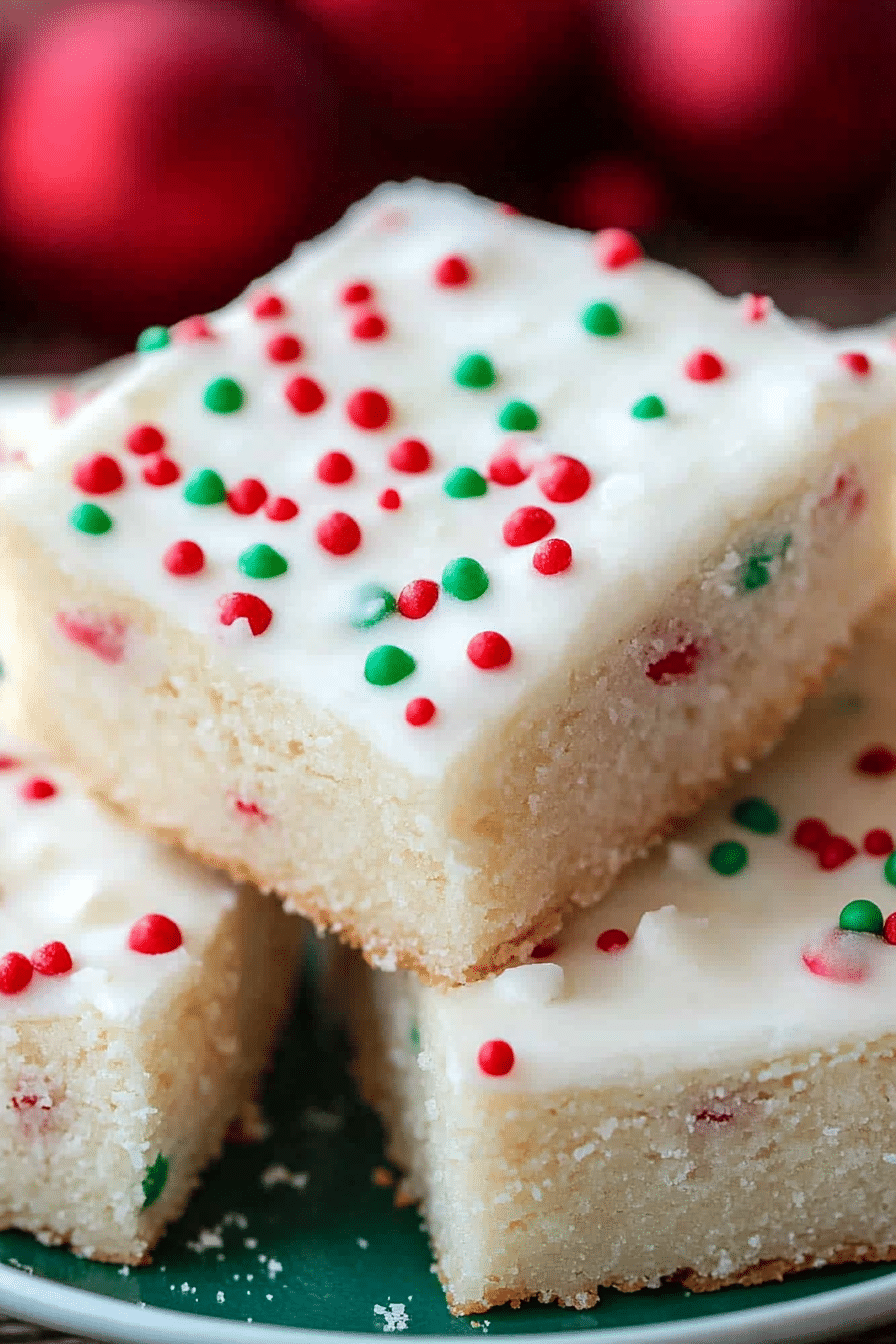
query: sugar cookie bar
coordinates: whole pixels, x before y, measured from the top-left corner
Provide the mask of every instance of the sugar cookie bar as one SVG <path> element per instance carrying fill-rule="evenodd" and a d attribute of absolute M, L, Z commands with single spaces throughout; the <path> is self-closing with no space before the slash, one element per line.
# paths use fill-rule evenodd
<path fill-rule="evenodd" d="M 1 501 L 0 600 L 19 683 L 13 713 L 19 730 L 56 745 L 67 762 L 128 814 L 340 933 L 380 964 L 413 968 L 428 981 L 455 982 L 484 975 L 556 928 L 569 906 L 598 900 L 620 866 L 775 738 L 862 614 L 890 587 L 894 375 L 789 322 L 760 300 L 724 301 L 696 279 L 644 259 L 634 238 L 613 232 L 595 238 L 515 216 L 451 187 L 385 187 L 222 314 L 143 334 L 137 366 L 74 416 Z"/>
<path fill-rule="evenodd" d="M 257 1076 L 268 1061 L 289 996 L 301 921 L 285 914 L 279 903 L 247 888 L 239 889 L 175 851 L 135 832 L 93 801 L 43 754 L 26 747 L 0 733 L 0 1226 L 28 1230 L 47 1243 L 66 1243 L 89 1258 L 135 1264 L 143 1262 L 168 1223 L 180 1214 L 204 1167 L 220 1150 L 230 1122 L 252 1098 Z"/>
<path fill-rule="evenodd" d="M 896 616 L 862 641 L 851 664 L 807 711 L 777 752 L 658 853 L 630 868 L 597 910 L 583 912 L 528 960 L 488 981 L 449 990 L 420 987 L 413 977 L 368 971 L 353 1007 L 365 1089 L 381 1109 L 391 1136 L 391 1155 L 408 1171 L 408 1193 L 422 1201 L 451 1308 L 459 1315 L 534 1296 L 580 1307 L 592 1305 L 603 1285 L 632 1290 L 675 1278 L 695 1290 L 779 1278 L 788 1271 L 844 1261 L 896 1259 L 896 945 L 896 827 Z"/>

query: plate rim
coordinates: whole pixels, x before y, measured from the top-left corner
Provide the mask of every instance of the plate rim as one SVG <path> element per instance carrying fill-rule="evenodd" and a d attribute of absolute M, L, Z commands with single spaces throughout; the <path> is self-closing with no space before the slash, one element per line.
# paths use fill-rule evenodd
<path fill-rule="evenodd" d="M 0 1264 L 0 1308 L 26 1321 L 114 1344 L 368 1344 L 377 1331 L 357 1332 L 243 1322 L 124 1302 L 89 1290 L 75 1288 L 12 1266 Z M 896 1269 L 864 1282 L 821 1291 L 808 1297 L 662 1324 L 585 1329 L 572 1336 L 576 1344 L 716 1344 L 723 1331 L 726 1344 L 772 1344 L 786 1336 L 787 1342 L 822 1340 L 843 1331 L 881 1324 L 896 1316 Z M 532 1333 L 538 1344 L 573 1344 L 568 1332 Z M 456 1344 L 457 1335 L 425 1335 L 434 1344 Z"/>

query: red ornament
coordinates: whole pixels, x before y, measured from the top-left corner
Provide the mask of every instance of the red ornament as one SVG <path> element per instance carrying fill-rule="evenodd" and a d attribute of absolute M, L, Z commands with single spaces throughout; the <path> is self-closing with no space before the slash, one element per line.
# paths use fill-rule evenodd
<path fill-rule="evenodd" d="M 159 456 L 156 460 L 148 464 L 143 470 L 142 474 L 144 482 L 148 485 L 156 487 L 164 487 L 177 481 L 180 477 L 180 468 L 171 458 L 164 456 Z"/>
<path fill-rule="evenodd" d="M 341 302 L 347 306 L 363 304 L 370 302 L 373 296 L 373 288 L 368 284 L 360 281 L 347 284 L 343 289 L 340 295 Z"/>
<path fill-rule="evenodd" d="M 379 314 L 371 312 L 360 316 L 353 324 L 351 328 L 351 334 L 354 339 L 361 340 L 376 340 L 384 337 L 388 331 L 387 323 Z"/>
<path fill-rule="evenodd" d="M 360 546 L 362 538 L 361 530 L 354 518 L 343 512 L 334 512 L 318 524 L 315 535 L 319 545 L 329 553 L 340 556 L 350 554 Z"/>
<path fill-rule="evenodd" d="M 752 294 L 746 294 L 742 301 L 742 308 L 744 319 L 748 322 L 753 323 L 765 320 L 771 311 L 772 307 L 772 301 L 768 296 Z"/>
<path fill-rule="evenodd" d="M 863 847 L 868 854 L 876 857 L 889 855 L 896 847 L 891 834 L 888 830 L 881 828 L 874 828 L 866 833 L 863 842 Z"/>
<path fill-rule="evenodd" d="M 253 636 L 257 637 L 263 634 L 270 625 L 273 615 L 271 608 L 260 598 L 253 594 L 236 592 L 222 596 L 218 601 L 220 623 L 229 628 L 237 619 L 246 619 Z"/>
<path fill-rule="evenodd" d="M 405 439 L 396 444 L 388 453 L 388 464 L 392 469 L 409 474 L 417 474 L 425 471 L 430 467 L 432 460 L 430 451 L 424 443 L 415 439 Z"/>
<path fill-rule="evenodd" d="M 513 547 L 525 546 L 541 540 L 555 527 L 555 519 L 548 511 L 536 506 L 525 506 L 516 510 L 505 520 L 502 530 L 503 538 L 507 545 Z"/>
<path fill-rule="evenodd" d="M 172 337 L 176 343 L 190 343 L 205 340 L 211 340 L 216 339 L 205 316 L 197 315 L 183 320 L 170 329 Z"/>
<path fill-rule="evenodd" d="M 596 942 L 597 949 L 606 953 L 616 953 L 624 949 L 630 941 L 628 934 L 621 930 L 613 928 L 605 930 L 597 937 Z"/>
<path fill-rule="evenodd" d="M 266 350 L 268 358 L 275 363 L 290 363 L 299 359 L 303 352 L 302 344 L 293 334 L 281 333 L 271 338 L 267 343 Z"/>
<path fill-rule="evenodd" d="M 332 485 L 338 485 L 349 481 L 354 473 L 354 467 L 350 458 L 345 453 L 334 451 L 326 454 L 317 462 L 316 475 L 321 482 Z"/>
<path fill-rule="evenodd" d="M 491 1076 L 505 1076 L 514 1068 L 515 1056 L 512 1047 L 504 1040 L 491 1040 L 484 1043 L 478 1051 L 477 1060 L 480 1070 L 485 1074 Z"/>
<path fill-rule="evenodd" d="M 841 867 L 857 855 L 858 850 L 846 837 L 829 835 L 817 852 L 818 864 L 820 868 L 826 871 L 833 871 Z"/>
<path fill-rule="evenodd" d="M 30 959 L 33 967 L 40 974 L 49 977 L 65 974 L 72 970 L 73 963 L 70 953 L 65 944 L 59 941 L 54 941 L 44 945 L 33 952 Z"/>
<path fill-rule="evenodd" d="M 724 376 L 725 368 L 721 360 L 713 352 L 706 350 L 697 350 L 687 360 L 684 367 L 685 376 L 691 381 L 702 382 L 714 381 Z"/>
<path fill-rule="evenodd" d="M 858 376 L 865 376 L 871 371 L 871 362 L 866 354 L 859 352 L 844 352 L 839 355 L 839 361 L 844 368 Z"/>
<path fill-rule="evenodd" d="M 546 498 L 555 503 L 572 503 L 585 495 L 591 484 L 590 472 L 583 462 L 571 457 L 562 455 L 552 455 L 537 471 L 537 484 Z"/>
<path fill-rule="evenodd" d="M 417 697 L 408 702 L 405 711 L 405 717 L 408 724 L 414 727 L 424 726 L 431 721 L 436 712 L 436 706 L 431 699 L 424 697 Z"/>
<path fill-rule="evenodd" d="M 171 574 L 175 576 L 185 576 L 198 573 L 203 569 L 205 561 L 204 553 L 198 544 L 190 540 L 182 540 L 174 543 L 165 551 L 163 558 L 164 567 Z"/>
<path fill-rule="evenodd" d="M 792 836 L 793 843 L 799 847 L 818 854 L 830 837 L 829 827 L 821 820 L 817 818 L 808 818 L 800 821 L 797 825 Z"/>
<path fill-rule="evenodd" d="M 371 431 L 383 428 L 391 418 L 391 409 L 388 401 L 382 393 L 373 389 L 361 389 L 353 394 L 348 400 L 345 408 L 348 419 L 360 429 Z"/>
<path fill-rule="evenodd" d="M 401 498 L 399 492 L 392 488 L 388 488 L 380 494 L 378 501 L 379 506 L 385 510 L 390 511 L 395 511 L 401 507 Z"/>
<path fill-rule="evenodd" d="M 284 390 L 284 395 L 295 411 L 301 415 L 305 415 L 315 413 L 325 404 L 326 398 L 324 391 L 317 382 L 310 378 L 303 376 L 299 376 L 289 381 Z"/>
<path fill-rule="evenodd" d="M 861 773 L 876 776 L 884 776 L 892 774 L 896 769 L 896 753 L 886 746 L 877 745 L 865 750 L 857 759 L 855 763 L 855 769 Z"/>
<path fill-rule="evenodd" d="M 515 451 L 505 447 L 493 456 L 488 467 L 488 477 L 491 482 L 507 487 L 517 486 L 527 479 L 533 468 L 522 465 Z"/>
<path fill-rule="evenodd" d="M 884 924 L 883 935 L 884 939 L 888 944 L 892 945 L 896 944 L 896 911 L 887 916 Z"/>
<path fill-rule="evenodd" d="M 512 660 L 512 648 L 507 639 L 498 632 L 485 631 L 473 636 L 467 647 L 467 656 L 474 665 L 482 670 L 489 670 L 506 666 Z"/>
<path fill-rule="evenodd" d="M 264 508 L 265 515 L 272 521 L 279 522 L 289 521 L 298 515 L 299 507 L 291 498 L 279 496 L 268 500 Z"/>
<path fill-rule="evenodd" d="M 139 456 L 146 456 L 159 452 L 165 447 L 166 441 L 165 435 L 155 426 L 150 424 L 142 424 L 133 428 L 126 437 L 126 446 L 133 453 Z"/>
<path fill-rule="evenodd" d="M 623 268 L 642 260 L 644 255 L 641 245 L 632 234 L 622 228 L 608 228 L 598 233 L 595 238 L 594 247 L 596 261 L 602 269 L 613 270 Z"/>
<path fill-rule="evenodd" d="M 286 307 L 281 298 L 272 292 L 264 292 L 255 296 L 250 305 L 252 316 L 259 320 L 277 319 L 285 315 Z"/>
<path fill-rule="evenodd" d="M 533 567 L 541 574 L 548 576 L 563 572 L 570 567 L 572 560 L 572 549 L 568 542 L 559 538 L 550 538 L 542 543 L 535 549 L 532 559 Z"/>
<path fill-rule="evenodd" d="M 532 949 L 530 955 L 534 959 L 539 960 L 543 960 L 553 956 L 558 949 L 558 944 L 556 939 L 552 938 L 547 938 L 536 944 Z"/>
<path fill-rule="evenodd" d="M 26 802 L 38 802 L 47 800 L 57 795 L 57 787 L 50 781 L 43 778 L 35 777 L 24 782 L 19 791 L 20 797 Z"/>
<path fill-rule="evenodd" d="M 30 960 L 22 954 L 17 952 L 11 952 L 0 957 L 0 994 L 10 996 L 20 993 L 29 985 L 33 975 L 33 970 Z"/>
<path fill-rule="evenodd" d="M 115 458 L 104 454 L 96 454 L 84 459 L 75 466 L 72 479 L 75 486 L 86 494 L 103 495 L 119 490 L 124 484 L 124 476 Z"/>
<path fill-rule="evenodd" d="M 453 255 L 445 258 L 438 263 L 434 271 L 434 278 L 437 285 L 448 288 L 462 287 L 471 282 L 472 272 L 470 265 L 463 257 Z"/>
<path fill-rule="evenodd" d="M 128 935 L 127 945 L 131 950 L 146 955 L 170 954 L 182 945 L 183 939 L 179 926 L 169 918 L 163 915 L 154 913 L 145 915 L 135 922 Z"/>
<path fill-rule="evenodd" d="M 701 655 L 701 649 L 697 643 L 691 642 L 683 646 L 672 650 L 659 659 L 648 665 L 645 671 L 646 676 L 659 685 L 668 685 L 680 678 L 688 677 L 696 673 Z"/>
<path fill-rule="evenodd" d="M 558 216 L 561 222 L 572 227 L 593 231 L 609 227 L 618 227 L 639 232 L 646 232 L 657 228 L 669 213 L 668 194 L 656 170 L 649 164 L 636 158 L 614 154 L 602 156 L 573 169 L 561 184 L 557 197 Z"/>
<path fill-rule="evenodd" d="M 439 586 L 433 581 L 425 579 L 419 579 L 407 584 L 400 592 L 397 602 L 397 610 L 406 618 L 415 620 L 425 617 L 436 605 L 439 595 Z"/>
<path fill-rule="evenodd" d="M 267 490 L 261 481 L 253 478 L 245 478 L 231 487 L 227 494 L 227 502 L 232 511 L 238 514 L 248 516 L 258 511 L 267 499 Z"/>

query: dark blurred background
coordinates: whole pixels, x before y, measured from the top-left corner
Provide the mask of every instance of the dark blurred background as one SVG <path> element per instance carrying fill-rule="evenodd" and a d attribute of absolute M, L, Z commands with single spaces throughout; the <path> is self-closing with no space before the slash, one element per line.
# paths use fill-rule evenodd
<path fill-rule="evenodd" d="M 69 372 L 130 347 L 140 329 L 218 307 L 382 180 L 416 175 L 455 180 L 540 217 L 592 229 L 616 224 L 639 232 L 653 253 L 697 270 L 724 292 L 770 292 L 787 311 L 834 325 L 875 320 L 896 309 L 896 0 L 0 0 L 0 372 Z"/>

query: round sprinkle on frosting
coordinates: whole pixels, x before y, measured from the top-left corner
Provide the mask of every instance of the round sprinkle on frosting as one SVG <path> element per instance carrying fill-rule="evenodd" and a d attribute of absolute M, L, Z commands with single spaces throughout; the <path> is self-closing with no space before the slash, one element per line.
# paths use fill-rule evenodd
<path fill-rule="evenodd" d="M 162 955 L 171 953 L 180 947 L 183 942 L 181 930 L 175 922 L 163 914 L 150 913 L 137 920 L 131 928 L 128 935 L 127 944 L 131 950 L 146 955 Z"/>
<path fill-rule="evenodd" d="M 572 549 L 568 542 L 560 538 L 549 538 L 538 545 L 533 554 L 532 560 L 533 566 L 538 573 L 548 576 L 563 572 L 570 567 L 572 560 Z"/>
<path fill-rule="evenodd" d="M 103 495 L 115 492 L 123 486 L 125 480 L 122 470 L 114 457 L 104 454 L 95 454 L 78 462 L 74 468 L 72 480 L 76 487 L 85 493 L 95 495 Z"/>
<path fill-rule="evenodd" d="M 581 324 L 586 331 L 593 335 L 604 337 L 611 337 L 620 334 L 622 330 L 622 324 L 618 312 L 614 306 L 606 302 L 594 302 L 582 313 Z"/>
<path fill-rule="evenodd" d="M 245 619 L 253 636 L 258 637 L 264 634 L 269 627 L 273 618 L 273 612 L 266 602 L 256 595 L 242 592 L 235 592 L 223 596 L 218 600 L 219 622 L 227 628 L 240 619 Z"/>
<path fill-rule="evenodd" d="M 611 270 L 620 269 L 642 260 L 644 255 L 641 245 L 631 233 L 621 228 L 607 228 L 596 234 L 594 242 L 594 253 L 597 264 L 604 269 Z"/>
<path fill-rule="evenodd" d="M 708 859 L 710 865 L 717 874 L 724 876 L 731 876 L 735 875 L 745 868 L 748 862 L 748 851 L 744 845 L 736 841 L 722 841 L 713 846 L 709 854 Z"/>
<path fill-rule="evenodd" d="M 381 508 L 388 511 L 393 511 L 398 510 L 401 506 L 401 498 L 399 492 L 393 488 L 388 488 L 382 492 L 378 498 L 378 503 Z"/>
<path fill-rule="evenodd" d="M 685 376 L 691 381 L 700 382 L 714 381 L 724 376 L 725 368 L 719 357 L 709 350 L 697 350 L 690 355 L 686 361 L 684 367 Z"/>
<path fill-rule="evenodd" d="M 442 574 L 442 586 L 447 593 L 462 601 L 470 601 L 478 599 L 487 591 L 489 584 L 488 575 L 480 563 L 469 557 L 460 557 L 446 564 Z"/>
<path fill-rule="evenodd" d="M 154 351 L 167 347 L 170 343 L 170 335 L 168 330 L 165 326 L 156 325 L 144 329 L 137 338 L 136 349 L 142 353 Z"/>
<path fill-rule="evenodd" d="M 370 431 L 378 430 L 384 427 L 391 419 L 391 407 L 386 397 L 380 392 L 374 389 L 361 389 L 353 394 L 346 403 L 346 413 L 349 420 L 358 428 Z"/>
<path fill-rule="evenodd" d="M 331 554 L 340 556 L 350 554 L 360 546 L 362 537 L 360 528 L 354 518 L 345 513 L 336 511 L 321 521 L 317 526 L 315 535 L 318 543 L 323 549 Z"/>
<path fill-rule="evenodd" d="M 479 1068 L 484 1075 L 497 1077 L 505 1076 L 511 1072 L 514 1066 L 515 1058 L 514 1052 L 510 1044 L 502 1040 L 491 1040 L 484 1043 L 480 1048 L 477 1055 L 477 1061 Z"/>
<path fill-rule="evenodd" d="M 259 320 L 270 320 L 279 318 L 284 316 L 286 312 L 286 306 L 282 299 L 274 293 L 269 291 L 264 291 L 255 295 L 251 302 L 250 309 L 253 317 Z"/>
<path fill-rule="evenodd" d="M 890 775 L 896 771 L 896 752 L 884 745 L 875 745 L 862 752 L 855 762 L 855 769 L 860 773 L 878 777 Z"/>
<path fill-rule="evenodd" d="M 494 670 L 508 665 L 512 659 L 512 648 L 508 640 L 496 631 L 485 631 L 473 636 L 467 647 L 467 655 L 470 662 L 481 670 Z"/>
<path fill-rule="evenodd" d="M 745 320 L 750 323 L 762 321 L 767 318 L 772 308 L 772 300 L 766 295 L 746 294 L 742 302 L 742 312 Z"/>
<path fill-rule="evenodd" d="M 70 524 L 77 530 L 90 535 L 103 535 L 112 529 L 113 523 L 112 519 L 108 513 L 98 505 L 86 502 L 78 505 L 73 509 L 69 517 Z"/>
<path fill-rule="evenodd" d="M 834 871 L 843 866 L 857 855 L 858 850 L 847 837 L 830 835 L 823 843 L 817 853 L 818 865 L 823 871 Z"/>
<path fill-rule="evenodd" d="M 882 857 L 891 854 L 896 848 L 891 832 L 883 828 L 873 828 L 867 832 L 863 839 L 863 847 L 866 853 L 875 857 Z"/>
<path fill-rule="evenodd" d="M 265 543 L 258 543 L 242 553 L 239 558 L 238 565 L 241 572 L 248 577 L 263 580 L 279 576 L 288 570 L 288 562 L 280 553 Z"/>
<path fill-rule="evenodd" d="M 354 473 L 354 466 L 351 459 L 344 453 L 337 451 L 325 453 L 318 462 L 316 468 L 316 476 L 323 483 L 333 485 L 343 484 L 351 479 Z"/>
<path fill-rule="evenodd" d="M 316 413 L 325 403 L 326 399 L 324 391 L 316 381 L 308 377 L 302 376 L 297 376 L 290 381 L 284 389 L 284 394 L 287 400 L 297 414 L 304 415 Z"/>
<path fill-rule="evenodd" d="M 738 801 L 732 809 L 731 815 L 733 820 L 745 828 L 757 834 L 770 835 L 776 834 L 780 827 L 780 818 L 778 813 L 766 800 L 759 797 L 748 797 Z"/>
<path fill-rule="evenodd" d="M 267 343 L 266 352 L 269 360 L 274 363 L 289 363 L 294 362 L 300 358 L 303 352 L 303 348 L 300 341 L 293 334 L 282 333 L 272 337 Z"/>
<path fill-rule="evenodd" d="M 225 501 L 227 493 L 223 480 L 217 472 L 211 469 L 202 469 L 191 477 L 184 489 L 184 499 L 191 504 L 204 507 L 216 505 Z"/>
<path fill-rule="evenodd" d="M 625 931 L 618 929 L 609 929 L 603 931 L 596 939 L 596 948 L 603 952 L 613 954 L 622 951 L 630 942 L 629 936 Z"/>
<path fill-rule="evenodd" d="M 414 658 L 404 650 L 394 645 L 380 645 L 371 651 L 366 658 L 364 669 L 364 675 L 367 682 L 373 685 L 384 687 L 393 685 L 403 680 L 412 674 L 417 666 Z"/>
<path fill-rule="evenodd" d="M 194 315 L 179 322 L 172 329 L 172 335 L 177 343 L 189 343 L 207 340 L 215 340 L 215 335 L 204 315 Z"/>
<path fill-rule="evenodd" d="M 24 991 L 30 983 L 33 975 L 33 968 L 29 958 L 16 951 L 0 956 L 0 995 L 12 996 Z"/>
<path fill-rule="evenodd" d="M 161 455 L 147 465 L 142 472 L 143 479 L 146 484 L 155 487 L 164 487 L 177 481 L 181 474 L 179 466 L 170 458 Z"/>
<path fill-rule="evenodd" d="M 436 284 L 442 287 L 449 288 L 462 287 L 470 283 L 473 277 L 471 266 L 462 256 L 452 255 L 444 258 L 437 264 L 433 273 Z"/>
<path fill-rule="evenodd" d="M 435 715 L 436 707 L 433 701 L 426 697 L 418 697 L 409 701 L 405 709 L 405 720 L 411 727 L 422 727 L 429 723 Z"/>
<path fill-rule="evenodd" d="M 357 629 L 364 629 L 373 627 L 394 612 L 396 608 L 396 600 L 393 594 L 379 584 L 369 583 L 362 586 L 355 595 L 349 620 L 352 626 Z"/>
<path fill-rule="evenodd" d="M 792 835 L 792 841 L 798 847 L 817 854 L 830 837 L 830 832 L 826 823 L 819 818 L 805 818 L 798 823 Z"/>
<path fill-rule="evenodd" d="M 283 496 L 278 496 L 268 500 L 264 507 L 265 514 L 273 522 L 284 522 L 289 521 L 297 516 L 299 512 L 299 507 L 291 498 Z"/>
<path fill-rule="evenodd" d="M 505 521 L 502 528 L 503 539 L 509 547 L 517 547 L 533 544 L 548 535 L 555 527 L 555 518 L 546 510 L 536 506 L 524 506 L 514 511 Z"/>
<path fill-rule="evenodd" d="M 140 424 L 131 429 L 127 435 L 125 441 L 128 450 L 138 456 L 148 456 L 162 451 L 166 444 L 165 436 L 157 427 L 151 424 Z"/>
<path fill-rule="evenodd" d="M 864 899 L 858 899 L 850 902 L 842 908 L 839 919 L 839 928 L 846 931 L 879 935 L 883 933 L 884 925 L 884 919 L 882 911 L 874 902 Z"/>
<path fill-rule="evenodd" d="M 861 352 L 853 351 L 848 351 L 840 353 L 839 362 L 844 368 L 856 376 L 863 377 L 868 375 L 871 370 L 871 362 L 867 355 Z"/>
<path fill-rule="evenodd" d="M 205 389 L 203 396 L 204 405 L 210 411 L 216 414 L 229 414 L 239 411 L 245 403 L 245 395 L 241 387 L 234 379 L 227 377 L 221 377 L 211 382 Z"/>
<path fill-rule="evenodd" d="M 883 934 L 884 939 L 888 944 L 892 945 L 896 944 L 896 912 L 892 912 L 885 920 Z"/>
<path fill-rule="evenodd" d="M 245 478 L 233 486 L 227 493 L 227 503 L 232 511 L 242 516 L 250 516 L 259 510 L 267 498 L 267 490 L 262 482 L 254 478 Z"/>
<path fill-rule="evenodd" d="M 506 404 L 498 416 L 498 423 L 501 428 L 511 432 L 526 432 L 533 431 L 538 428 L 539 422 L 538 414 L 532 406 L 522 401 L 511 401 Z"/>
<path fill-rule="evenodd" d="M 51 977 L 66 974 L 72 970 L 73 964 L 71 955 L 65 944 L 60 941 L 54 941 L 46 944 L 37 949 L 31 954 L 30 961 L 35 971 L 44 976 Z"/>
<path fill-rule="evenodd" d="M 409 474 L 418 474 L 424 472 L 430 467 L 432 459 L 429 448 L 422 441 L 415 439 L 405 439 L 393 446 L 388 453 L 388 465 L 394 470 Z"/>
<path fill-rule="evenodd" d="M 388 335 L 388 327 L 384 318 L 377 313 L 369 312 L 358 317 L 351 326 L 351 335 L 354 339 L 367 341 L 380 339 Z"/>
<path fill-rule="evenodd" d="M 506 487 L 512 487 L 522 483 L 531 473 L 531 468 L 523 465 L 514 447 L 505 445 L 491 458 L 488 468 L 488 479 L 494 483 Z"/>
<path fill-rule="evenodd" d="M 349 306 L 364 304 L 370 302 L 373 297 L 373 289 L 368 283 L 360 281 L 346 283 L 340 294 L 340 300 L 344 305 Z"/>
<path fill-rule="evenodd" d="M 488 487 L 487 482 L 483 476 L 472 467 L 460 466 L 451 471 L 443 483 L 444 494 L 456 499 L 478 497 L 486 494 Z"/>
<path fill-rule="evenodd" d="M 491 361 L 484 353 L 470 353 L 461 359 L 455 369 L 454 380 L 459 386 L 474 390 L 481 390 L 491 387 L 497 381 L 497 376 L 494 366 Z"/>
<path fill-rule="evenodd" d="M 887 882 L 896 887 L 896 853 L 892 853 L 887 859 L 884 865 L 884 876 Z"/>
<path fill-rule="evenodd" d="M 666 414 L 666 408 L 662 400 L 653 393 L 645 396 L 633 405 L 631 412 L 633 418 L 644 420 L 663 418 Z"/>
<path fill-rule="evenodd" d="M 51 781 L 41 777 L 35 777 L 24 782 L 19 790 L 19 794 L 23 801 L 30 802 L 41 802 L 46 801 L 56 796 L 58 791 L 56 786 Z"/>
<path fill-rule="evenodd" d="M 163 561 L 164 568 L 173 576 L 180 577 L 192 575 L 200 572 L 204 568 L 205 558 L 201 547 L 193 541 L 184 539 L 174 543 L 164 552 Z"/>
<path fill-rule="evenodd" d="M 540 489 L 547 499 L 555 503 L 571 503 L 585 495 L 591 484 L 590 470 L 580 460 L 564 455 L 552 455 L 538 470 L 536 479 Z"/>
<path fill-rule="evenodd" d="M 432 611 L 438 601 L 439 593 L 439 586 L 433 580 L 419 579 L 411 582 L 402 589 L 398 596 L 397 607 L 401 615 L 412 620 L 422 619 Z"/>

